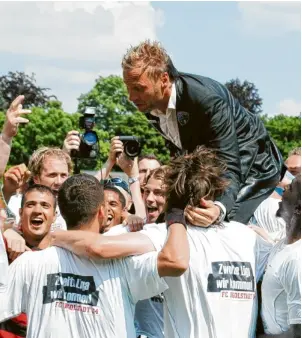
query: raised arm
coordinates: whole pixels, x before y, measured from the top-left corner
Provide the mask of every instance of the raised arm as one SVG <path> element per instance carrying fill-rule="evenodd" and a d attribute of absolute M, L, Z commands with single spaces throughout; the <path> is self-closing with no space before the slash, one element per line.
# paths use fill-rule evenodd
<path fill-rule="evenodd" d="M 0 177 L 2 177 L 4 173 L 6 166 L 8 162 L 11 150 L 11 146 L 13 137 L 17 134 L 18 130 L 19 123 L 27 123 L 30 121 L 20 116 L 23 114 L 27 114 L 31 112 L 30 110 L 26 110 L 22 109 L 22 103 L 24 100 L 24 96 L 20 95 L 13 101 L 7 111 L 5 120 L 0 138 Z"/>

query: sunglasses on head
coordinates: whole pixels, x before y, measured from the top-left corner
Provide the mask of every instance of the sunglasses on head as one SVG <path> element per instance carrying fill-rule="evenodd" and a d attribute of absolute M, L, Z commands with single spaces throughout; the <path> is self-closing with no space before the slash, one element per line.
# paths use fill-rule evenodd
<path fill-rule="evenodd" d="M 103 180 L 104 188 L 106 188 L 106 186 L 116 186 L 120 187 L 126 191 L 127 193 L 131 195 L 128 184 L 125 181 L 118 177 L 114 178 L 111 178 Z"/>

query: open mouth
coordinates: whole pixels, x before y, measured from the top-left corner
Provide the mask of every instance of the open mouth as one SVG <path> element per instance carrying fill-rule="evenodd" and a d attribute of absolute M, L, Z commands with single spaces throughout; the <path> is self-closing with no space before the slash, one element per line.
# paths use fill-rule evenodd
<path fill-rule="evenodd" d="M 108 215 L 107 218 L 107 222 L 106 224 L 108 227 L 111 223 L 113 219 L 113 215 Z"/>
<path fill-rule="evenodd" d="M 43 223 L 43 219 L 39 217 L 34 217 L 36 218 L 31 219 L 31 225 L 35 226 L 33 227 L 38 227 L 42 225 Z"/>
<path fill-rule="evenodd" d="M 158 208 L 154 207 L 148 207 L 147 205 L 147 212 L 149 213 L 153 213 L 158 212 Z"/>

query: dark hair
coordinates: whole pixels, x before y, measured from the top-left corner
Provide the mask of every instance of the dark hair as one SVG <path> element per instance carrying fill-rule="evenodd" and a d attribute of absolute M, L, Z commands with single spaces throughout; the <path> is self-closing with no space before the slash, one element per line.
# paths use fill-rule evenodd
<path fill-rule="evenodd" d="M 106 184 L 104 187 L 104 191 L 108 191 L 107 190 L 116 192 L 118 194 L 120 202 L 121 202 L 122 206 L 122 208 L 125 208 L 126 204 L 126 200 L 124 196 L 120 190 L 119 191 L 119 187 L 118 187 L 113 184 Z"/>
<path fill-rule="evenodd" d="M 59 190 L 58 197 L 58 202 L 61 214 L 65 220 L 68 229 L 72 229 L 90 222 L 95 216 L 104 200 L 103 187 L 95 177 L 87 174 L 78 174 L 70 177 L 64 182 Z"/>
<path fill-rule="evenodd" d="M 290 221 L 290 223 L 288 231 L 291 238 L 297 240 L 301 239 L 301 199 L 296 202 L 295 207 L 293 215 Z"/>
<path fill-rule="evenodd" d="M 28 187 L 24 192 L 22 196 L 21 204 L 21 208 L 23 208 L 25 203 L 27 194 L 33 191 L 37 191 L 39 192 L 48 194 L 52 196 L 53 197 L 54 205 L 54 210 L 56 209 L 57 201 L 56 196 L 52 190 L 52 189 L 46 186 L 38 184 L 34 184 L 29 186 Z"/>
<path fill-rule="evenodd" d="M 166 188 L 167 204 L 173 203 L 177 203 L 178 207 L 184 208 L 189 204 L 193 206 L 200 206 L 200 199 L 202 198 L 214 200 L 217 197 L 223 193 L 228 183 L 226 179 L 223 176 L 225 172 L 226 168 L 225 164 L 217 157 L 214 151 L 203 146 L 201 146 L 196 148 L 192 154 L 181 156 L 171 161 L 164 178 L 164 184 Z"/>
<path fill-rule="evenodd" d="M 161 166 L 162 164 L 158 158 L 153 154 L 146 154 L 144 155 L 140 155 L 138 158 L 138 163 L 143 160 L 145 159 L 149 160 L 153 160 L 157 161 Z"/>

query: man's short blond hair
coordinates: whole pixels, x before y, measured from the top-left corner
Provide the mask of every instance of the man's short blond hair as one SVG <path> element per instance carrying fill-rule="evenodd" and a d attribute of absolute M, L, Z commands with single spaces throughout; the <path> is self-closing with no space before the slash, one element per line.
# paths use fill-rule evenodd
<path fill-rule="evenodd" d="M 148 74 L 151 78 L 156 79 L 163 73 L 168 71 L 168 67 L 170 63 L 170 58 L 165 49 L 161 45 L 158 41 L 145 40 L 136 46 L 131 46 L 127 51 L 123 58 L 122 62 L 122 66 L 123 70 L 130 70 L 136 68 L 142 68 L 142 73 L 146 70 Z"/>
<path fill-rule="evenodd" d="M 288 158 L 289 157 L 295 155 L 301 156 L 301 147 L 297 147 L 295 148 L 289 152 Z"/>
<path fill-rule="evenodd" d="M 71 158 L 68 154 L 61 149 L 60 148 L 52 147 L 41 147 L 36 150 L 32 155 L 29 160 L 28 169 L 29 169 L 31 173 L 31 177 L 40 176 L 42 171 L 44 162 L 46 158 L 50 157 L 54 157 L 62 160 L 66 162 L 68 169 L 69 174 L 73 173 L 72 172 L 73 166 Z"/>

